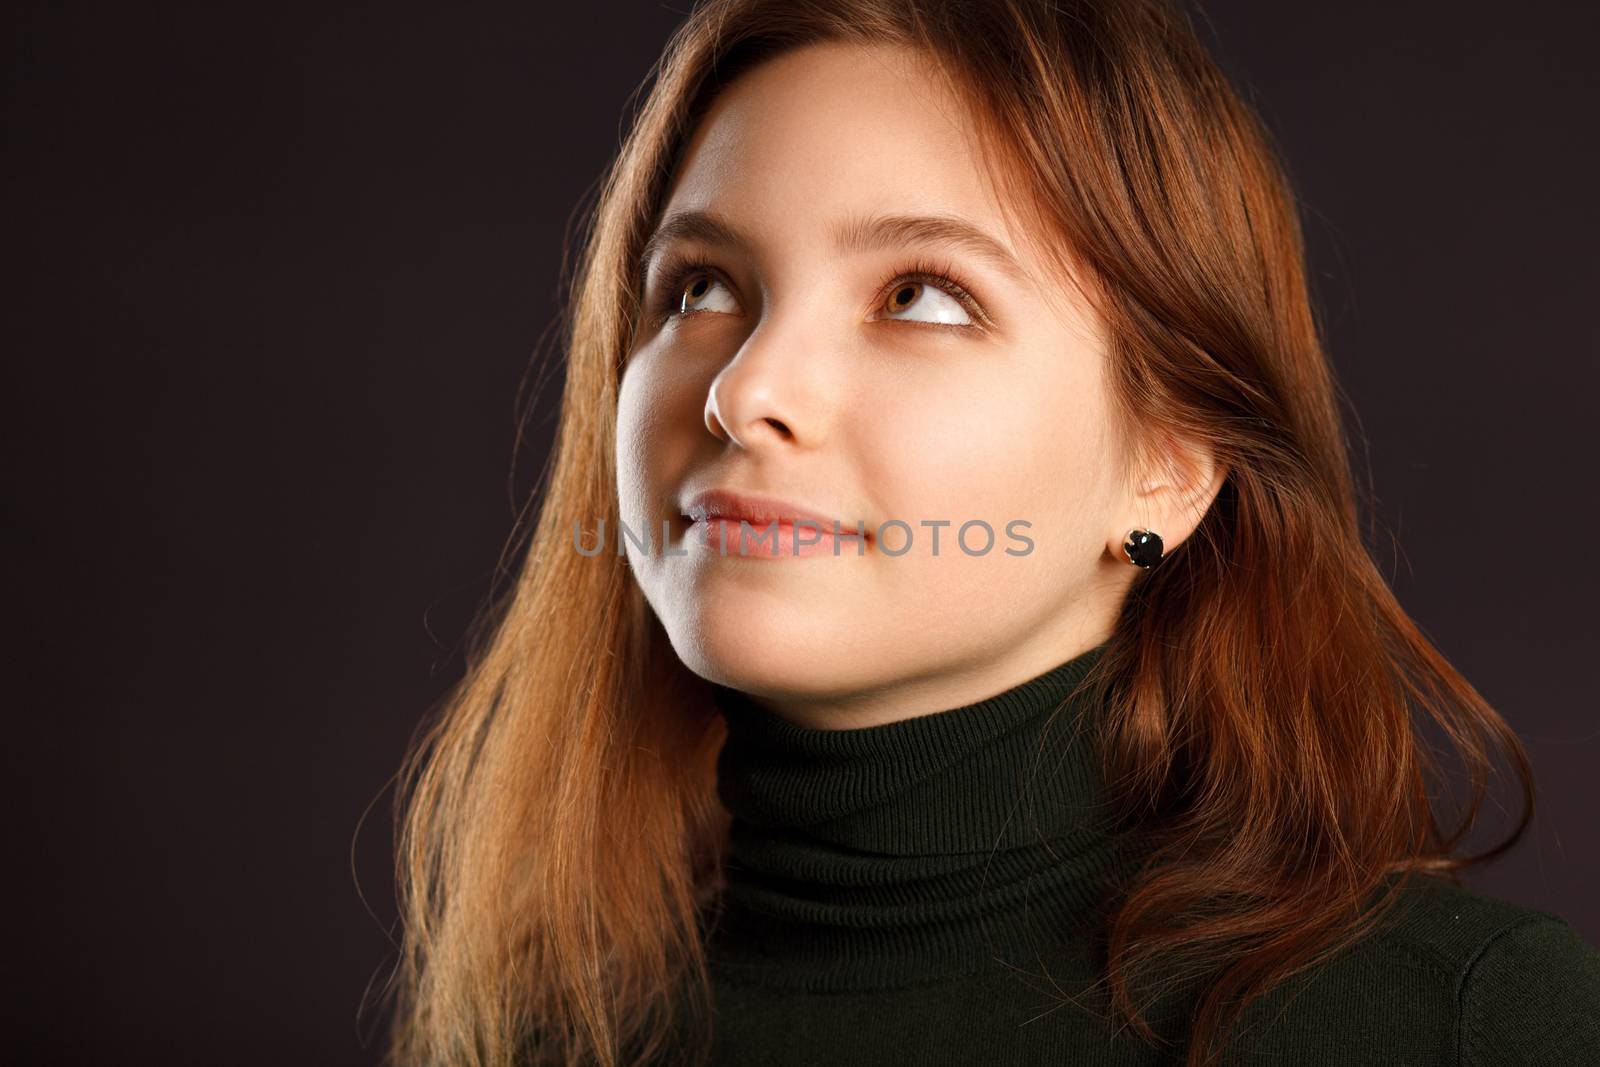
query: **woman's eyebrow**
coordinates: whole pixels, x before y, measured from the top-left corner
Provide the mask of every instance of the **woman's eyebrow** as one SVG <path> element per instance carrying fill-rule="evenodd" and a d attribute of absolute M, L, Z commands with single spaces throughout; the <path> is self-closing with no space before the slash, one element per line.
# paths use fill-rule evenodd
<path fill-rule="evenodd" d="M 833 244 L 840 253 L 861 252 L 908 244 L 938 245 L 959 248 L 984 260 L 1021 284 L 1031 278 L 1018 259 L 1004 244 L 964 218 L 952 215 L 882 214 L 864 217 L 850 216 L 837 223 L 832 230 Z M 722 216 L 712 211 L 695 209 L 676 212 L 664 219 L 645 243 L 639 262 L 641 285 L 648 274 L 650 264 L 660 249 L 676 240 L 687 239 L 749 253 L 753 244 L 749 237 Z"/>
<path fill-rule="evenodd" d="M 833 236 L 835 246 L 841 253 L 860 252 L 905 245 L 941 245 L 962 250 L 986 262 L 1019 283 L 1026 283 L 1030 276 L 1013 252 L 1002 242 L 968 220 L 956 215 L 881 214 L 867 217 L 848 217 L 834 227 Z"/>

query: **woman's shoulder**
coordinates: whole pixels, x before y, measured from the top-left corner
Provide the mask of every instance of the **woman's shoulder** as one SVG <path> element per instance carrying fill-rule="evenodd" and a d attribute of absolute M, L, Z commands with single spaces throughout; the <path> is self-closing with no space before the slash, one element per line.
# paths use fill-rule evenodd
<path fill-rule="evenodd" d="M 1567 964 L 1581 969 L 1594 966 L 1600 956 L 1558 915 L 1511 902 L 1473 890 L 1440 877 L 1417 875 L 1407 880 L 1396 899 L 1394 908 L 1384 916 L 1373 936 L 1374 943 L 1416 955 L 1465 982 L 1486 963 L 1493 964 L 1516 953 L 1520 946 L 1538 944 L 1556 953 L 1545 960 L 1547 965 Z"/>
<path fill-rule="evenodd" d="M 1438 968 L 1457 1001 L 1462 1063 L 1600 1064 L 1600 955 L 1560 916 L 1480 893 L 1437 877 L 1416 878 L 1403 891 L 1395 911 L 1376 936 L 1375 943 L 1422 957 Z"/>
<path fill-rule="evenodd" d="M 1290 985 L 1259 1008 L 1272 1019 L 1263 1034 L 1291 1040 L 1315 1034 L 1336 1044 L 1349 1040 L 1352 1055 L 1381 1048 L 1414 1063 L 1592 1066 L 1600 1064 L 1600 955 L 1562 917 L 1476 892 L 1437 877 L 1411 877 L 1370 935 Z M 1318 1019 L 1339 1019 L 1346 1033 L 1330 1035 Z"/>

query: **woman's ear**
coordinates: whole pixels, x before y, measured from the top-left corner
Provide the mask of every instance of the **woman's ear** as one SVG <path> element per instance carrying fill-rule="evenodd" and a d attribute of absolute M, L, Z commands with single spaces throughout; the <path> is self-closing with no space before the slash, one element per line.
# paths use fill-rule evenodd
<path fill-rule="evenodd" d="M 1151 448 L 1134 472 L 1126 512 L 1117 517 L 1118 528 L 1110 532 L 1108 543 L 1115 558 L 1126 561 L 1122 548 L 1131 529 L 1150 530 L 1162 539 L 1164 551 L 1169 553 L 1196 529 L 1219 492 L 1228 472 L 1218 460 L 1208 441 L 1164 432 Z"/>

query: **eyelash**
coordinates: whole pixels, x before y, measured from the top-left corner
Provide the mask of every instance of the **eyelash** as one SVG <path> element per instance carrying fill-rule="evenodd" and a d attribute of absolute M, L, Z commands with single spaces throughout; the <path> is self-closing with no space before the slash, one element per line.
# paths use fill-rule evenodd
<path fill-rule="evenodd" d="M 979 331 L 991 320 L 948 261 L 918 257 L 908 266 L 894 272 L 891 283 L 881 290 L 883 298 L 906 283 L 928 284 L 945 292 L 958 301 L 976 322 L 972 324 L 932 323 L 915 320 L 889 320 L 909 322 L 913 325 L 965 332 Z M 666 253 L 658 270 L 662 276 L 660 294 L 652 308 L 652 325 L 660 325 L 670 318 L 687 314 L 680 311 L 683 284 L 697 273 L 720 274 L 714 264 L 698 253 Z"/>

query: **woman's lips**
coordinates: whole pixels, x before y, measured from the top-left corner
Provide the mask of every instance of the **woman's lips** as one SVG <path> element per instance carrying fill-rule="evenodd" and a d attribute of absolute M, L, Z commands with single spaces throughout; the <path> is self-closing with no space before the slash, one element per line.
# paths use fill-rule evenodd
<path fill-rule="evenodd" d="M 782 500 L 723 489 L 713 489 L 694 494 L 680 509 L 691 522 L 691 532 L 707 547 L 723 555 L 736 555 L 751 558 L 796 558 L 826 553 L 843 555 L 850 542 L 858 542 L 857 553 L 862 552 L 867 536 L 864 527 L 843 523 L 820 512 Z"/>
<path fill-rule="evenodd" d="M 778 520 L 760 524 L 745 518 L 726 516 L 710 516 L 693 522 L 690 531 L 700 531 L 700 540 L 707 547 L 722 555 L 778 559 L 826 554 L 844 555 L 860 539 L 855 530 L 840 525 L 840 536 L 835 538 L 832 523 L 801 519 L 798 523 Z"/>

